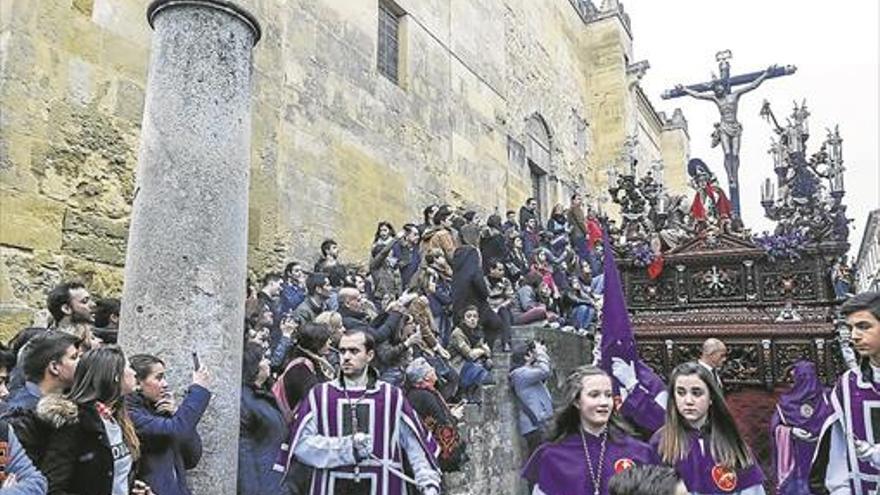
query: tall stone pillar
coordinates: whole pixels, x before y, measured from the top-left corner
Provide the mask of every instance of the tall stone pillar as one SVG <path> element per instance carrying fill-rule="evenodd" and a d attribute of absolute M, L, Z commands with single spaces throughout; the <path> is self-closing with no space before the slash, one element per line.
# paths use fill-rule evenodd
<path fill-rule="evenodd" d="M 236 484 L 242 341 L 246 269 L 249 168 L 251 121 L 252 50 L 260 35 L 260 26 L 250 13 L 225 0 L 156 0 L 148 7 L 147 17 L 154 30 L 147 84 L 135 194 L 126 257 L 120 339 L 128 355 L 143 352 L 157 355 L 166 362 L 170 384 L 179 394 L 191 381 L 193 351 L 198 352 L 202 365 L 209 367 L 214 377 L 211 404 L 199 427 L 205 452 L 192 479 L 195 494 L 235 494 Z"/>

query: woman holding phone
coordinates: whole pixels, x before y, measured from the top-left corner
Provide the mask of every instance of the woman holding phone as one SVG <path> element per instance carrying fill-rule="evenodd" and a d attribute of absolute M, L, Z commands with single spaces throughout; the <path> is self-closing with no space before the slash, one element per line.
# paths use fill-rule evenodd
<path fill-rule="evenodd" d="M 38 415 L 54 428 L 48 438 L 45 452 L 38 467 L 47 478 L 50 493 L 86 495 L 152 495 L 152 491 L 142 480 L 135 481 L 136 463 L 141 455 L 141 445 L 127 411 L 123 397 L 134 390 L 136 383 L 135 375 L 119 346 L 111 345 L 91 350 L 82 357 L 76 369 L 73 386 L 65 396 L 52 394 L 43 397 L 37 407 Z"/>
<path fill-rule="evenodd" d="M 193 352 L 194 370 L 192 374 L 192 384 L 181 402 L 176 404 L 166 380 L 166 364 L 158 357 L 147 354 L 132 355 L 130 361 L 136 375 L 137 383 L 136 391 L 126 397 L 128 409 L 141 444 L 142 456 L 138 471 L 139 477 L 147 482 L 156 493 L 163 495 L 190 495 L 186 480 L 186 471 L 195 467 L 199 462 L 202 452 L 201 440 L 196 428 L 210 401 L 210 373 L 199 364 L 197 354 Z"/>

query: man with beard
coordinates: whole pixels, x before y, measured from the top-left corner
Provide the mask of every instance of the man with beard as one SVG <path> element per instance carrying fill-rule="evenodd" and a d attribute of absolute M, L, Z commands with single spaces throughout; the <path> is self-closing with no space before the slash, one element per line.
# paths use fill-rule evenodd
<path fill-rule="evenodd" d="M 56 328 L 63 330 L 79 324 L 93 325 L 94 321 L 94 313 L 96 305 L 89 292 L 81 282 L 69 282 L 56 286 L 49 294 L 47 300 L 47 307 L 54 320 Z"/>
<path fill-rule="evenodd" d="M 406 483 L 414 485 L 420 494 L 440 494 L 441 473 L 436 464 L 437 446 L 430 434 L 424 427 L 400 389 L 377 379 L 376 373 L 369 366 L 375 356 L 374 341 L 366 331 L 350 330 L 340 338 L 341 375 L 335 380 L 316 385 L 301 403 L 297 411 L 291 451 L 298 461 L 315 468 L 312 483 L 312 495 L 327 493 L 400 495 L 413 492 L 405 487 Z M 413 479 L 403 472 L 404 454 L 413 474 Z"/>
<path fill-rule="evenodd" d="M 93 330 L 95 322 L 95 316 L 96 304 L 91 295 L 81 282 L 68 282 L 57 286 L 50 292 L 47 298 L 47 307 L 53 319 L 52 329 L 64 332 L 73 335 L 79 339 L 78 349 L 83 353 L 102 344 L 102 340 L 96 336 Z"/>

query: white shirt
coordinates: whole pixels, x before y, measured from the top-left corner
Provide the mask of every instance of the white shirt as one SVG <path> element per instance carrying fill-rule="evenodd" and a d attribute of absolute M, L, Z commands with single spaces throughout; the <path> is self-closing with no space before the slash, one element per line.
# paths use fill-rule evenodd
<path fill-rule="evenodd" d="M 129 495 L 129 489 L 128 482 L 133 463 L 131 455 L 128 447 L 124 440 L 121 427 L 114 421 L 105 420 L 102 416 L 101 420 L 103 424 L 111 450 L 114 462 L 113 474 L 112 495 Z"/>

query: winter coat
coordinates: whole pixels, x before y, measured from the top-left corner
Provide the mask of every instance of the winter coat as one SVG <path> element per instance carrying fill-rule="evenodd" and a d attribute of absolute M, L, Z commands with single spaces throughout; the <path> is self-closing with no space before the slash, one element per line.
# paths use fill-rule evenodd
<path fill-rule="evenodd" d="M 567 213 L 567 219 L 572 228 L 571 235 L 572 243 L 576 240 L 583 239 L 587 237 L 586 219 L 583 208 L 580 206 L 570 206 Z"/>
<path fill-rule="evenodd" d="M 473 344 L 464 330 L 457 326 L 452 332 L 448 350 L 451 355 L 449 364 L 459 375 L 466 362 L 473 362 L 484 357 L 490 357 L 490 350 L 482 338 L 477 339 Z M 478 356 L 477 349 L 481 349 L 485 351 L 482 357 Z"/>
<path fill-rule="evenodd" d="M 279 312 L 282 316 L 296 309 L 306 298 L 306 293 L 304 288 L 285 282 L 282 286 L 282 290 L 280 296 L 280 307 Z"/>
<path fill-rule="evenodd" d="M 376 241 L 371 250 L 370 273 L 374 284 L 373 291 L 375 300 L 381 301 L 387 296 L 395 298 L 401 293 L 401 282 L 398 267 L 400 252 L 400 246 L 398 240 L 391 238 L 386 241 Z"/>
<path fill-rule="evenodd" d="M 421 248 L 422 253 L 428 253 L 433 249 L 438 248 L 442 250 L 447 260 L 452 260 L 454 252 L 456 248 L 456 241 L 454 236 L 451 231 L 441 226 L 436 226 L 429 229 L 423 234 Z"/>
<path fill-rule="evenodd" d="M 452 295 L 453 299 L 453 315 L 458 319 L 466 306 L 473 305 L 481 309 L 488 308 L 488 292 L 481 265 L 479 251 L 471 246 L 462 246 L 456 250 L 453 265 Z"/>
<path fill-rule="evenodd" d="M 173 416 L 169 416 L 158 413 L 142 394 L 132 394 L 126 398 L 128 410 L 141 443 L 141 455 L 138 478 L 147 483 L 155 493 L 163 495 L 191 495 L 186 482 L 186 470 L 194 468 L 199 462 L 202 452 L 201 440 L 196 428 L 210 401 L 211 393 L 206 389 L 198 385 L 192 385 Z"/>
<path fill-rule="evenodd" d="M 307 296 L 296 308 L 291 314 L 291 318 L 300 326 L 313 321 L 324 309 L 324 304 L 317 304 L 312 298 Z"/>
<path fill-rule="evenodd" d="M 42 392 L 36 383 L 28 381 L 21 387 L 13 391 L 2 406 L 2 412 L 5 413 L 13 411 L 17 409 L 29 410 L 33 410 L 42 396 Z"/>
<path fill-rule="evenodd" d="M 537 216 L 535 211 L 529 209 L 524 206 L 522 206 L 519 211 L 519 222 L 521 230 L 525 230 L 528 220 L 533 219 L 537 220 Z"/>
<path fill-rule="evenodd" d="M 519 400 L 517 401 L 519 433 L 523 436 L 544 426 L 553 417 L 553 406 L 551 397 L 545 382 L 552 375 L 549 363 L 549 358 L 545 352 L 537 352 L 536 361 L 530 365 L 524 365 L 511 370 L 509 377 L 509 382 Z M 537 425 L 522 408 L 527 406 L 537 422 Z"/>
<path fill-rule="evenodd" d="M 114 467 L 114 458 L 105 428 L 94 402 L 79 405 L 59 395 L 51 394 L 42 398 L 37 406 L 37 415 L 54 428 L 45 448 L 45 452 L 38 467 L 47 478 L 51 495 L 110 495 L 112 490 Z M 129 490 L 133 484 L 137 466 L 135 462 L 129 475 Z"/>
<path fill-rule="evenodd" d="M 4 421 L 0 421 L 0 440 L 5 448 L 4 456 L 0 457 L 0 483 L 7 477 L 15 476 L 15 483 L 12 487 L 0 488 L 0 492 L 4 495 L 45 495 L 47 491 L 47 480 L 40 471 L 36 468 L 20 443 L 13 428 Z"/>
<path fill-rule="evenodd" d="M 496 261 L 504 262 L 507 256 L 507 246 L 502 232 L 494 228 L 488 227 L 482 231 L 480 242 L 480 250 L 485 270 L 488 270 L 489 262 Z"/>
<path fill-rule="evenodd" d="M 281 412 L 277 407 L 273 396 L 246 384 L 241 390 L 240 428 L 237 494 L 242 495 L 282 495 L 291 493 L 291 489 L 282 483 L 283 473 L 272 470 L 282 443 L 287 440 L 288 432 L 287 425 Z"/>

